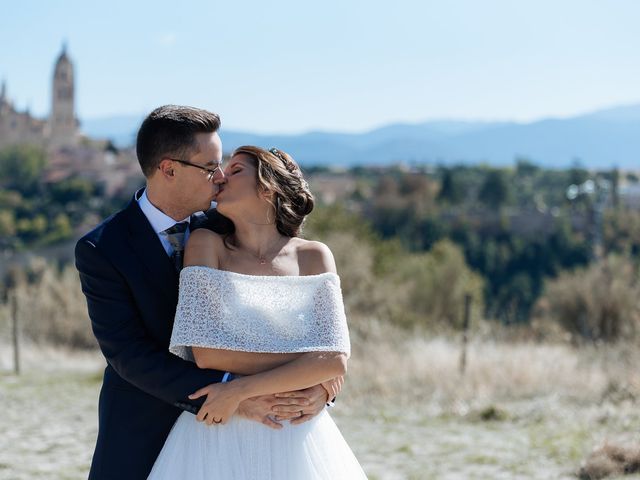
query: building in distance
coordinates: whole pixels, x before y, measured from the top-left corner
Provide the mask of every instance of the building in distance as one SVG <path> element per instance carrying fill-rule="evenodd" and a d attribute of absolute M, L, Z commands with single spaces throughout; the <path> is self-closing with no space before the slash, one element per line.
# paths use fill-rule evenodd
<path fill-rule="evenodd" d="M 0 149 L 15 145 L 23 144 L 38 145 L 49 151 L 53 151 L 66 147 L 76 147 L 80 141 L 79 124 L 75 113 L 74 70 L 73 64 L 67 53 L 65 44 L 55 63 L 52 81 L 51 108 L 49 118 L 41 119 L 32 116 L 28 109 L 20 112 L 8 96 L 6 81 L 3 81 L 0 91 Z"/>
<path fill-rule="evenodd" d="M 81 134 L 79 128 L 80 124 L 75 109 L 75 84 L 74 65 L 64 44 L 55 62 L 52 80 L 51 106 L 48 118 L 36 118 L 27 110 L 21 111 L 14 106 L 14 102 L 9 98 L 6 80 L 0 88 L 0 150 L 20 145 L 30 145 L 40 147 L 46 152 L 47 163 L 43 178 L 44 183 L 56 183 L 72 177 L 80 177 L 100 185 L 107 197 L 133 188 L 144 181 L 132 149 L 119 150 L 106 139 L 91 139 Z"/>

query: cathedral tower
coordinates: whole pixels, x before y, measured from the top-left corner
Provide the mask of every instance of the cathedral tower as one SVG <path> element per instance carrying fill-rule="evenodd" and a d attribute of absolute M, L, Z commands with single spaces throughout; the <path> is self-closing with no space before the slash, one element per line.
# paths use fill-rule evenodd
<path fill-rule="evenodd" d="M 66 43 L 55 64 L 53 79 L 52 98 L 52 106 L 49 120 L 50 124 L 50 148 L 56 148 L 66 146 L 73 146 L 77 144 L 78 136 L 78 123 L 76 119 L 74 105 L 74 83 L 73 66 L 67 54 Z"/>

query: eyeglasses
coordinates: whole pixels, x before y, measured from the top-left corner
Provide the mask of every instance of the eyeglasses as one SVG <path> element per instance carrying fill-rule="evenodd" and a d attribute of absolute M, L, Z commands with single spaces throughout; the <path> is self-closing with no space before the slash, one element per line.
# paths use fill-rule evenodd
<path fill-rule="evenodd" d="M 216 173 L 222 168 L 220 164 L 213 169 L 208 168 L 201 165 L 195 164 L 184 160 L 167 157 L 167 159 L 186 165 L 190 166 L 195 167 L 201 170 L 206 176 L 207 181 L 212 182 Z"/>

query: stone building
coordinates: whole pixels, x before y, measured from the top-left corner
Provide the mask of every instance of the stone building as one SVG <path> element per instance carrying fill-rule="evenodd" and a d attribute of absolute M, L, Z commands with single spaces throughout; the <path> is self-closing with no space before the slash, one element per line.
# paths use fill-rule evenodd
<path fill-rule="evenodd" d="M 67 147 L 73 147 L 77 145 L 80 137 L 78 128 L 79 124 L 75 114 L 74 89 L 74 76 L 73 65 L 67 53 L 65 44 L 55 63 L 52 84 L 52 92 L 50 116 L 46 119 L 39 119 L 32 116 L 28 109 L 24 111 L 19 111 L 8 97 L 6 81 L 3 81 L 0 93 L 0 149 L 17 144 L 29 144 L 38 145 L 52 151 Z"/>

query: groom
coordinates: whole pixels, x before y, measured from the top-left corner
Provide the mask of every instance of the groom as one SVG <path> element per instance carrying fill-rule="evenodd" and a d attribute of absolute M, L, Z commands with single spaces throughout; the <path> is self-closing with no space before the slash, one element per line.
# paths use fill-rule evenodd
<path fill-rule="evenodd" d="M 202 369 L 169 353 L 168 348 L 178 296 L 179 271 L 184 243 L 191 231 L 204 221 L 208 228 L 219 229 L 224 227 L 223 219 L 214 210 L 207 213 L 224 177 L 221 167 L 222 147 L 217 131 L 221 123 L 218 115 L 201 109 L 168 105 L 155 110 L 142 122 L 137 139 L 137 156 L 146 180 L 146 188 L 137 192 L 127 207 L 111 216 L 77 242 L 76 262 L 94 333 L 107 362 L 99 402 L 99 429 L 89 479 L 139 480 L 147 477 L 175 420 L 183 410 L 196 414 L 203 399 L 192 401 L 187 396 L 206 385 L 227 380 L 229 373 Z M 327 400 L 327 391 L 320 385 L 297 392 L 288 392 L 281 398 L 272 395 L 248 399 L 239 406 L 238 414 L 274 428 L 281 428 L 279 420 L 303 421 L 322 411 Z"/>

